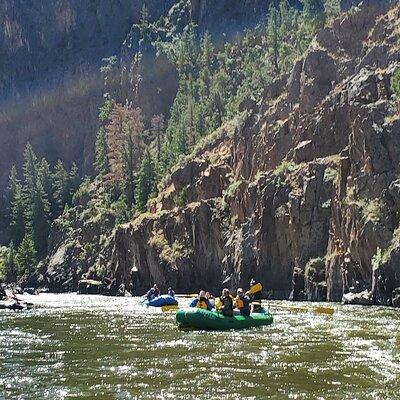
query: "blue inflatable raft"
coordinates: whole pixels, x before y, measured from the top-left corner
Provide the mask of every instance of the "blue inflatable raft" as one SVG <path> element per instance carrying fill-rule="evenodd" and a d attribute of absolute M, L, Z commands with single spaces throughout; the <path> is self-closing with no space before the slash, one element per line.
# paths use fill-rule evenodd
<path fill-rule="evenodd" d="M 162 295 L 157 297 L 150 301 L 146 300 L 144 303 L 145 305 L 155 307 L 169 306 L 178 305 L 178 301 L 173 297 L 169 295 Z"/>

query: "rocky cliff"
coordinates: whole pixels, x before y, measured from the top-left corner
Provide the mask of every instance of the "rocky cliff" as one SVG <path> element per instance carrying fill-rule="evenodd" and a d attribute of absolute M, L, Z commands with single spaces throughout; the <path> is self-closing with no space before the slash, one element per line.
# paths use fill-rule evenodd
<path fill-rule="evenodd" d="M 199 31 L 209 30 L 223 41 L 260 21 L 267 13 L 269 1 L 212 0 L 121 0 L 113 2 L 101 0 L 86 1 L 70 0 L 31 1 L 25 0 L 3 0 L 0 5 L 0 108 L 0 192 L 4 189 L 12 163 L 20 164 L 24 145 L 30 140 L 36 153 L 52 162 L 60 158 L 68 165 L 75 161 L 84 174 L 91 174 L 93 170 L 93 151 L 98 118 L 98 109 L 103 97 L 104 82 L 100 73 L 100 66 L 103 58 L 115 55 L 120 62 L 113 89 L 118 99 L 133 98 L 129 72 L 132 66 L 132 57 L 137 49 L 140 38 L 136 34 L 143 4 L 147 7 L 151 22 L 162 16 L 176 25 L 176 29 L 192 21 L 199 26 Z M 156 60 L 154 49 L 147 56 L 147 65 L 153 66 L 145 77 L 140 99 L 147 114 L 152 115 L 158 112 L 167 112 L 176 93 L 177 82 L 165 60 Z"/>
<path fill-rule="evenodd" d="M 150 213 L 116 229 L 112 266 L 118 279 L 128 284 L 133 276 L 134 290 L 139 293 L 155 280 L 164 288 L 170 284 L 182 291 L 192 291 L 204 287 L 217 291 L 223 287 L 246 286 L 251 276 L 263 281 L 270 297 L 283 298 L 338 301 L 345 293 L 347 301 L 397 305 L 400 291 L 399 179 L 400 119 L 396 114 L 390 86 L 391 75 L 400 65 L 400 7 L 386 2 L 366 2 L 356 10 L 336 20 L 328 27 L 320 31 L 304 57 L 296 63 L 291 73 L 268 87 L 261 102 L 257 104 L 250 100 L 242 102 L 240 115 L 212 135 L 195 154 L 178 166 L 166 182 Z M 180 204 L 184 195 L 185 205 Z"/>

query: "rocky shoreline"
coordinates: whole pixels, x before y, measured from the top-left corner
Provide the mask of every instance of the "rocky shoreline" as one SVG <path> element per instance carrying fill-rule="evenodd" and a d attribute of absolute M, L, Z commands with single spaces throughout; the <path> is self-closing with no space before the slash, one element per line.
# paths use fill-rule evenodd
<path fill-rule="evenodd" d="M 32 308 L 33 304 L 18 298 L 18 294 L 22 294 L 20 290 L 11 289 L 4 286 L 0 284 L 0 310 L 3 309 L 14 310 L 12 311 L 28 310 Z M 25 293 L 33 294 L 31 290 L 27 290 Z"/>

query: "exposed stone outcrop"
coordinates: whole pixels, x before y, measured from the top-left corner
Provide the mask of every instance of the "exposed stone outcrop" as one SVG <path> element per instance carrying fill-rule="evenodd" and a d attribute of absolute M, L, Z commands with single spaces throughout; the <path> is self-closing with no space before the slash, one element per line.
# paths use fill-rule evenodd
<path fill-rule="evenodd" d="M 400 63 L 398 20 L 400 16 L 400 7 L 385 2 L 363 2 L 355 11 L 334 21 L 331 26 L 320 31 L 304 58 L 296 63 L 282 91 L 273 85 L 265 91 L 266 98 L 259 104 L 241 107 L 243 114 L 189 161 L 174 172 L 161 193 L 153 210 L 133 223 L 118 228 L 112 263 L 122 280 L 133 274 L 137 294 L 155 280 L 163 287 L 174 284 L 178 289 L 193 290 L 205 287 L 218 290 L 224 285 L 231 287 L 247 284 L 250 277 L 254 276 L 263 281 L 269 296 L 276 298 L 340 301 L 345 293 L 345 301 L 395 305 L 399 303 L 398 242 L 393 233 L 399 225 L 398 200 L 399 138 L 400 122 L 391 99 L 390 78 Z M 176 199 L 184 186 L 188 203 L 184 208 Z"/>
<path fill-rule="evenodd" d="M 109 271 L 109 262 L 111 258 L 113 230 L 115 223 L 115 212 L 104 206 L 98 198 L 101 194 L 100 189 L 94 184 L 89 187 L 87 192 L 81 194 L 80 198 L 75 198 L 75 207 L 70 209 L 54 222 L 51 227 L 48 254 L 43 270 L 43 277 L 40 281 L 40 285 L 44 284 L 53 292 L 77 291 L 78 287 L 78 282 L 81 278 L 94 280 L 108 278 L 112 280 L 112 275 Z M 110 291 L 116 292 L 117 288 L 111 288 L 109 281 L 104 284 L 103 292 Z"/>

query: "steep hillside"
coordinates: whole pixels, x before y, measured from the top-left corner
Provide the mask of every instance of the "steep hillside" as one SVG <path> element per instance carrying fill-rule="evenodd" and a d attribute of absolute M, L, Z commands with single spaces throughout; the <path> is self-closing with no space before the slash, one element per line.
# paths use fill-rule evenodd
<path fill-rule="evenodd" d="M 112 267 L 121 279 L 130 280 L 133 273 L 135 289 L 140 293 L 154 280 L 164 287 L 172 284 L 179 290 L 195 290 L 202 286 L 216 290 L 224 286 L 246 285 L 252 275 L 264 281 L 271 297 L 338 301 L 346 293 L 367 291 L 360 295 L 347 296 L 348 300 L 389 304 L 395 303 L 400 280 L 397 260 L 399 252 L 398 229 L 399 118 L 395 113 L 390 84 L 391 75 L 400 66 L 399 27 L 400 7 L 390 8 L 386 2 L 375 2 L 334 21 L 332 25 L 320 31 L 304 57 L 297 62 L 290 75 L 269 86 L 260 105 L 249 100 L 241 105 L 242 115 L 216 132 L 206 145 L 174 171 L 161 192 L 152 211 L 117 229 Z M 180 206 L 182 190 L 185 194 L 186 207 Z"/>
<path fill-rule="evenodd" d="M 136 37 L 134 24 L 139 22 L 143 5 L 147 7 L 150 20 L 154 21 L 163 16 L 182 27 L 191 21 L 200 26 L 200 31 L 209 30 L 219 37 L 222 42 L 252 26 L 265 16 L 269 5 L 269 1 L 193 0 L 164 0 L 160 1 L 142 0 L 110 2 L 101 0 L 81 1 L 71 0 L 39 2 L 5 0 L 0 5 L 0 50 L 2 54 L 0 65 L 0 192 L 4 189 L 12 163 L 20 164 L 24 146 L 29 140 L 37 153 L 54 162 L 59 158 L 69 164 L 75 161 L 83 174 L 91 174 L 93 170 L 93 155 L 98 109 L 103 97 L 104 82 L 99 70 L 103 58 L 116 55 L 118 62 L 118 73 L 113 88 L 119 98 L 132 97 L 132 88 L 124 71 L 128 71 L 132 60 L 132 48 L 137 49 L 140 37 Z M 177 82 L 167 66 L 168 80 L 165 75 L 165 67 L 158 62 L 147 80 L 156 82 L 143 87 L 141 102 L 150 104 L 162 94 L 162 111 L 169 110 L 176 91 Z M 154 64 L 155 53 L 150 50 L 148 65 Z M 150 111 L 155 114 L 160 110 L 156 107 Z"/>

